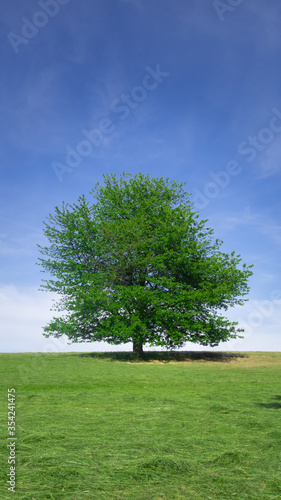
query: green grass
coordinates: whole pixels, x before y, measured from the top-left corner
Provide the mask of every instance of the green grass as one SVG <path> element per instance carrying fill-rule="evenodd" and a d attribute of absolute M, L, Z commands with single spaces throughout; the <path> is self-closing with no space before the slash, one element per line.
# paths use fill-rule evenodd
<path fill-rule="evenodd" d="M 103 354 L 73 353 L 55 354 L 0 354 L 0 380 L 1 390 L 0 421 L 1 499 L 48 500 L 128 499 L 132 500 L 229 499 L 281 499 L 281 353 L 230 353 L 226 354 L 188 353 L 175 355 L 150 353 L 141 363 L 128 353 Z M 7 388 L 16 388 L 16 433 L 17 439 L 16 494 L 7 491 L 8 456 L 7 441 Z"/>

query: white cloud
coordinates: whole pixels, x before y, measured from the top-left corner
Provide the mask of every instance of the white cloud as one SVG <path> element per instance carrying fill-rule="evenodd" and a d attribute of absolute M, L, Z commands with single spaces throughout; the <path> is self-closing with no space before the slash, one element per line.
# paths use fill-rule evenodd
<path fill-rule="evenodd" d="M 25 290 L 20 290 L 12 285 L 0 286 L 0 319 L 2 332 L 0 348 L 2 352 L 20 352 L 43 351 L 46 340 L 42 334 L 42 327 L 51 319 L 52 315 L 50 311 L 52 304 L 52 298 L 35 289 L 29 288 Z"/>
<path fill-rule="evenodd" d="M 239 327 L 244 328 L 243 339 L 231 340 L 225 344 L 226 348 L 232 350 L 245 350 L 254 351 L 258 350 L 267 351 L 281 351 L 281 338 L 280 334 L 281 314 L 281 290 L 272 290 L 271 294 L 268 299 L 258 300 L 252 300 L 245 303 L 244 306 L 239 306 L 229 309 L 226 316 L 232 321 L 238 321 Z"/>
<path fill-rule="evenodd" d="M 0 352 L 49 352 L 96 351 L 132 350 L 130 344 L 121 347 L 110 345 L 104 342 L 99 342 L 75 344 L 67 345 L 68 340 L 66 337 L 58 339 L 52 338 L 46 339 L 43 335 L 42 328 L 51 320 L 53 316 L 58 316 L 59 313 L 50 310 L 53 305 L 56 298 L 55 294 L 41 292 L 34 288 L 20 289 L 12 285 L 2 285 L 0 288 L 0 321 L 1 327 Z"/>
<path fill-rule="evenodd" d="M 264 236 L 268 236 L 272 240 L 279 245 L 281 244 L 281 225 L 273 217 L 269 212 L 267 213 L 253 212 L 248 205 L 243 211 L 239 212 L 225 212 L 223 217 L 221 213 L 213 215 L 212 219 L 218 222 L 216 225 L 223 229 L 233 230 L 240 226 L 248 226 L 249 230 L 254 229 L 258 233 Z"/>

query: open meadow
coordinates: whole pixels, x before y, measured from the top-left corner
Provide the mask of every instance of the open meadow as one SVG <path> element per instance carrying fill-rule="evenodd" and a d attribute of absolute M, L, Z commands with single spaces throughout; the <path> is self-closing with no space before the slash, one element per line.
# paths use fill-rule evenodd
<path fill-rule="evenodd" d="M 129 353 L 88 353 L 0 354 L 1 412 L 1 483 L 0 498 L 20 500 L 122 500 L 240 499 L 281 499 L 281 353 L 193 353 L 149 353 L 143 361 L 138 361 Z M 15 388 L 15 415 L 16 493 L 8 491 L 7 476 L 10 470 L 8 441 L 8 391 Z"/>

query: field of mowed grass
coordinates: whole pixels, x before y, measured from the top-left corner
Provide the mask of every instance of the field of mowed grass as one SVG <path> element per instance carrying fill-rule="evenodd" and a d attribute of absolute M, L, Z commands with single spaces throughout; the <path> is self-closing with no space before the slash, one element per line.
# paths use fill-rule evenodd
<path fill-rule="evenodd" d="M 134 500 L 227 499 L 281 499 L 281 353 L 193 353 L 176 354 L 151 353 L 141 362 L 128 353 L 92 353 L 0 354 L 0 378 L 1 390 L 0 421 L 1 499 L 42 500 L 130 499 Z M 10 388 L 16 389 L 16 493 L 8 492 L 8 422 L 7 393 Z"/>

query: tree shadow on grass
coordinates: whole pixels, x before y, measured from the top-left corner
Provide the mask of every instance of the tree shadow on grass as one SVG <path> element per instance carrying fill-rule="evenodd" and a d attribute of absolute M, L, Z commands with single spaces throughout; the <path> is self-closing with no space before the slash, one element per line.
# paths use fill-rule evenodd
<path fill-rule="evenodd" d="M 166 352 L 160 351 L 150 351 L 143 353 L 142 357 L 139 357 L 132 352 L 104 352 L 82 353 L 78 353 L 76 354 L 82 357 L 90 357 L 98 359 L 106 359 L 111 361 L 136 362 L 151 362 L 155 361 L 167 363 L 172 362 L 206 361 L 221 362 L 229 362 L 237 358 L 249 357 L 245 354 L 240 353 L 224 352 L 192 351 L 170 351 Z"/>
<path fill-rule="evenodd" d="M 274 401 L 270 403 L 257 403 L 258 406 L 270 409 L 281 409 L 281 396 L 279 395 L 272 397 L 277 401 Z"/>

